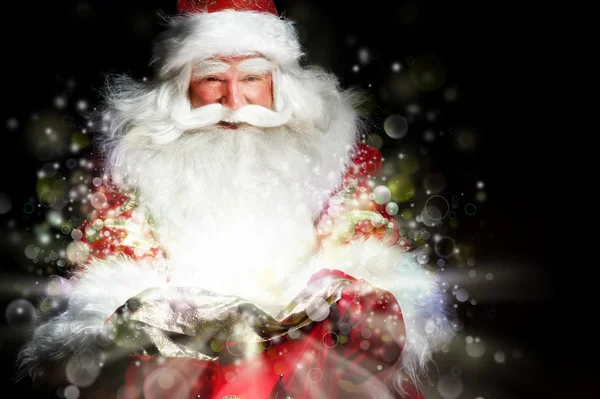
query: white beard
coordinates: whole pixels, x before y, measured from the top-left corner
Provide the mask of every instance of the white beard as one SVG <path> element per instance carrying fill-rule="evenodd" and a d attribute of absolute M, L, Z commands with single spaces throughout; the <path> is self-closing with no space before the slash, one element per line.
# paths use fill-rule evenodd
<path fill-rule="evenodd" d="M 275 128 L 240 127 L 237 131 L 213 126 L 185 134 L 174 142 L 158 147 L 133 150 L 128 157 L 128 180 L 138 188 L 141 199 L 156 224 L 160 242 L 167 253 L 172 285 L 198 286 L 223 294 L 237 295 L 264 305 L 277 303 L 281 306 L 295 294 L 280 291 L 285 279 L 305 263 L 314 250 L 315 238 L 313 221 L 343 171 L 343 163 L 330 172 L 329 184 L 325 184 L 320 171 L 332 169 L 332 152 L 323 153 L 325 135 L 317 130 L 287 125 Z"/>

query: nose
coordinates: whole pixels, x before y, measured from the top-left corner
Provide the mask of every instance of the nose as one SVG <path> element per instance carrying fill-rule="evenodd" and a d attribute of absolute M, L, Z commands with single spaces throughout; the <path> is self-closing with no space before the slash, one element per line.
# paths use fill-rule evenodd
<path fill-rule="evenodd" d="M 236 110 L 242 107 L 247 104 L 246 98 L 241 90 L 237 81 L 228 81 L 224 87 L 223 92 L 221 99 L 221 104 L 232 110 Z"/>

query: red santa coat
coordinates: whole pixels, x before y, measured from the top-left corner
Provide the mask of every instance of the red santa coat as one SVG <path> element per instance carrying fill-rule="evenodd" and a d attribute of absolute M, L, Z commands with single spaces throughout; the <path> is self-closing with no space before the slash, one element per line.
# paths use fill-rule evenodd
<path fill-rule="evenodd" d="M 278 315 L 272 316 L 254 306 L 252 315 L 258 322 L 251 323 L 243 317 L 226 322 L 228 337 L 220 336 L 210 329 L 224 320 L 225 316 L 202 310 L 215 294 L 190 290 L 174 293 L 162 288 L 137 298 L 138 306 L 131 307 L 131 301 L 121 301 L 111 316 L 105 318 L 104 329 L 98 336 L 129 353 L 125 375 L 126 382 L 119 395 L 126 398 L 260 398 L 277 397 L 308 398 L 401 397 L 392 385 L 402 385 L 409 397 L 420 397 L 413 386 L 397 370 L 406 363 L 407 329 L 398 296 L 403 290 L 393 283 L 406 278 L 390 267 L 396 267 L 398 255 L 409 251 L 408 244 L 402 238 L 394 218 L 385 212 L 385 204 L 375 202 L 370 177 L 379 173 L 382 165 L 381 152 L 365 145 L 359 145 L 353 168 L 347 171 L 341 187 L 330 200 L 315 223 L 318 240 L 316 263 L 322 270 L 310 277 L 305 289 Z M 85 298 L 96 296 L 105 310 L 117 302 L 104 301 L 102 281 L 109 284 L 114 268 L 109 271 L 97 267 L 98 262 L 125 258 L 145 263 L 164 255 L 150 220 L 136 220 L 136 198 L 102 187 L 93 197 L 97 208 L 81 228 L 82 238 L 71 245 L 71 256 L 80 261 L 82 274 L 92 262 L 96 267 L 76 289 L 86 291 L 86 283 L 100 294 L 85 292 Z M 383 265 L 374 266 L 367 280 L 336 269 L 364 270 L 348 267 L 365 247 L 383 251 Z M 64 317 L 68 320 L 93 314 L 94 318 L 103 313 L 84 303 L 79 309 Z M 94 385 L 95 392 L 104 398 L 114 395 L 116 391 L 99 378 Z M 231 303 L 228 298 L 219 309 L 227 309 L 233 314 L 252 304 Z M 250 335 L 230 334 L 241 324 L 252 330 Z M 36 332 L 40 336 L 53 327 L 50 321 Z M 424 285 L 431 289 L 433 280 L 426 277 Z M 240 349 L 251 344 L 256 348 L 248 352 Z M 147 278 L 142 266 L 136 273 Z M 433 303 L 438 301 L 435 292 L 431 292 Z M 136 286 L 136 277 L 132 274 L 131 285 Z M 175 304 L 187 303 L 184 310 Z M 163 284 L 158 276 L 154 285 Z M 152 283 L 144 282 L 144 287 L 152 287 Z M 311 309 L 311 305 L 320 301 L 320 305 Z M 386 285 L 395 289 L 378 289 Z"/>

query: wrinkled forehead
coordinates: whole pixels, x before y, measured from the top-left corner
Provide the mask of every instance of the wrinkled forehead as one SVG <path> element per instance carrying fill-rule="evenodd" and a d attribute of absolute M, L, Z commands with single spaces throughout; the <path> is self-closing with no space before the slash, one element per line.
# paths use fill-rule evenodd
<path fill-rule="evenodd" d="M 193 77 L 197 77 L 227 72 L 229 70 L 233 68 L 243 73 L 266 74 L 273 71 L 276 65 L 264 57 L 258 56 L 247 56 L 243 57 L 217 57 L 204 60 L 194 64 L 193 69 Z"/>

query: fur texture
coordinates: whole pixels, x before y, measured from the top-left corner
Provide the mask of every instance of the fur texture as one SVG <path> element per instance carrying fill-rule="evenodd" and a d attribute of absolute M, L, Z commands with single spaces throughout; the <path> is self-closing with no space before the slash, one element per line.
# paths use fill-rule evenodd
<path fill-rule="evenodd" d="M 293 116 L 286 125 L 270 128 L 246 127 L 233 131 L 211 126 L 205 128 L 183 130 L 169 138 L 153 129 L 152 118 L 174 104 L 161 96 L 164 87 L 172 87 L 173 81 L 129 85 L 127 81 L 120 81 L 109 100 L 111 117 L 101 143 L 106 150 L 108 174 L 120 185 L 133 187 L 139 193 L 147 211 L 156 223 L 161 242 L 169 256 L 173 280 L 189 281 L 190 277 L 212 284 L 212 288 L 247 295 L 261 287 L 267 303 L 270 296 L 278 296 L 279 284 L 287 271 L 306 261 L 314 249 L 314 220 L 321 212 L 327 200 L 340 185 L 344 173 L 350 166 L 362 129 L 355 110 L 359 97 L 354 91 L 341 91 L 336 78 L 317 68 L 278 72 L 280 87 L 279 97 L 293 105 Z M 205 278 L 215 268 L 228 270 L 237 275 L 239 279 Z M 165 130 L 173 133 L 177 128 L 175 123 L 169 127 L 168 117 L 160 122 Z"/>
<path fill-rule="evenodd" d="M 445 303 L 445 296 L 434 277 L 415 260 L 416 254 L 405 252 L 401 247 L 389 247 L 374 239 L 353 241 L 347 245 L 325 249 L 294 270 L 287 269 L 286 278 L 280 282 L 278 295 L 264 296 L 260 289 L 247 290 L 244 298 L 255 302 L 276 313 L 303 289 L 311 275 L 324 268 L 333 268 L 341 270 L 357 278 L 362 278 L 374 286 L 390 291 L 399 302 L 406 326 L 407 335 L 402 354 L 401 368 L 396 376 L 397 388 L 401 389 L 402 376 L 407 375 L 416 381 L 420 379 L 432 355 L 453 338 L 451 323 L 452 317 Z M 113 258 L 106 261 L 96 261 L 69 281 L 62 280 L 62 294 L 68 297 L 67 309 L 40 324 L 32 339 L 22 351 L 20 357 L 23 374 L 27 372 L 35 378 L 43 372 L 39 359 L 66 360 L 77 354 L 83 353 L 96 343 L 96 335 L 102 331 L 104 321 L 120 306 L 130 298 L 151 287 L 183 286 L 197 286 L 224 294 L 239 295 L 233 287 L 220 288 L 213 282 L 220 278 L 232 280 L 228 276 L 213 272 L 204 274 L 205 279 L 198 279 L 198 274 L 191 270 L 188 276 L 181 270 L 177 272 L 179 278 L 167 283 L 170 273 L 167 261 L 160 259 L 152 263 L 139 263 L 125 258 Z"/>
<path fill-rule="evenodd" d="M 203 59 L 219 56 L 236 56 L 252 54 L 258 54 L 274 61 L 284 68 L 290 67 L 298 61 L 303 54 L 293 22 L 287 19 L 279 18 L 271 14 L 255 12 L 243 12 L 231 10 L 211 13 L 197 13 L 173 17 L 168 22 L 169 28 L 157 42 L 154 49 L 154 57 L 152 61 L 157 67 L 160 77 L 170 76 L 180 69 Z"/>
<path fill-rule="evenodd" d="M 141 209 L 152 217 L 168 258 L 142 264 L 116 256 L 105 261 L 96 260 L 68 281 L 60 280 L 68 306 L 40 323 L 19 357 L 23 374 L 40 375 L 44 360 L 67 360 L 91 347 L 106 318 L 128 299 L 149 287 L 178 286 L 194 286 L 251 300 L 276 313 L 304 287 L 310 275 L 322 268 L 336 268 L 395 294 L 408 326 L 402 365 L 395 381 L 399 391 L 402 374 L 417 379 L 435 350 L 451 337 L 443 296 L 435 280 L 408 253 L 372 240 L 360 241 L 314 254 L 315 241 L 314 222 L 352 164 L 362 126 L 356 110 L 361 98 L 355 91 L 342 91 L 335 77 L 319 68 L 299 66 L 301 52 L 292 23 L 267 14 L 221 12 L 179 17 L 171 21 L 170 29 L 157 45 L 154 61 L 160 71 L 156 80 L 138 83 L 124 76 L 108 82 L 99 143 L 106 153 L 106 173 L 124 189 L 133 189 L 140 195 Z M 276 63 L 273 75 L 275 110 L 289 113 L 288 123 L 267 128 L 249 127 L 235 131 L 194 126 L 187 91 L 194 63 L 210 56 L 259 54 Z"/>
<path fill-rule="evenodd" d="M 160 261 L 152 264 L 132 263 L 130 259 L 116 258 L 105 261 L 96 260 L 86 269 L 73 276 L 68 280 L 58 277 L 54 279 L 60 286 L 60 295 L 47 295 L 55 301 L 66 301 L 65 308 L 48 314 L 35 322 L 36 326 L 31 338 L 19 353 L 18 361 L 20 366 L 18 377 L 29 375 L 35 379 L 45 374 L 44 366 L 46 362 L 51 361 L 64 364 L 73 357 L 90 350 L 95 352 L 97 341 L 97 336 L 102 330 L 104 322 L 112 313 L 128 299 L 148 287 L 160 287 L 166 285 L 164 267 Z"/>
<path fill-rule="evenodd" d="M 325 249 L 315 255 L 306 266 L 289 275 L 287 287 L 288 293 L 298 292 L 303 281 L 307 281 L 309 276 L 321 269 L 338 269 L 356 278 L 363 279 L 373 286 L 391 292 L 397 300 L 403 315 L 407 335 L 402 354 L 402 361 L 394 382 L 397 389 L 402 390 L 401 384 L 404 374 L 416 382 L 421 380 L 433 355 L 454 338 L 452 323 L 454 319 L 451 309 L 446 302 L 446 296 L 436 275 L 427 270 L 417 261 L 418 251 L 410 252 L 399 246 L 388 246 L 376 239 L 353 241 L 345 245 Z"/>

